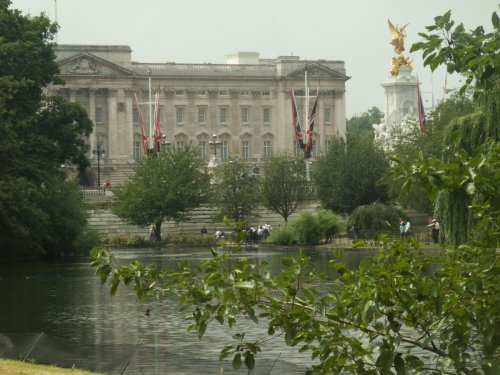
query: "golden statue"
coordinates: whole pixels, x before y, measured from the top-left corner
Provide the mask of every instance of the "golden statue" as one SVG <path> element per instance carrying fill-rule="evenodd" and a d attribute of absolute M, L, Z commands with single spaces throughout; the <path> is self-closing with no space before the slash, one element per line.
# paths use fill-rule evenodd
<path fill-rule="evenodd" d="M 389 28 L 389 30 L 392 36 L 392 40 L 391 43 L 394 47 L 394 51 L 399 54 L 405 50 L 404 45 L 404 39 L 406 35 L 405 29 L 408 24 L 400 28 L 396 25 L 396 26 L 393 25 L 390 20 L 388 20 Z"/>
<path fill-rule="evenodd" d="M 398 76 L 399 72 L 401 66 L 406 65 L 409 67 L 410 71 L 412 70 L 412 60 L 408 57 L 403 56 L 402 53 L 405 50 L 404 45 L 404 39 L 406 35 L 405 29 L 408 24 L 400 28 L 396 25 L 395 27 L 388 19 L 389 29 L 392 36 L 391 44 L 394 46 L 394 50 L 396 53 L 396 55 L 392 57 L 390 74 L 393 76 Z"/>

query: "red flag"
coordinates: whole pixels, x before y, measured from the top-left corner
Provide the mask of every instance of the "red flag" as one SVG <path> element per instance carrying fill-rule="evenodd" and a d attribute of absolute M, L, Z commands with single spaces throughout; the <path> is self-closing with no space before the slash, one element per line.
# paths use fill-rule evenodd
<path fill-rule="evenodd" d="M 144 126 L 142 118 L 141 110 L 139 106 L 136 94 L 134 94 L 135 101 L 137 113 L 138 113 L 138 120 L 141 130 L 141 137 L 143 150 L 145 155 L 146 155 L 148 150 L 147 145 L 147 138 L 145 134 Z"/>
<path fill-rule="evenodd" d="M 156 146 L 161 139 L 161 135 L 160 116 L 160 96 L 159 91 L 156 95 L 155 102 L 155 126 L 154 133 L 153 148 L 156 148 Z"/>
<path fill-rule="evenodd" d="M 420 91 L 420 85 L 417 79 L 417 97 L 418 117 L 420 131 L 420 135 L 425 134 L 425 127 L 424 129 L 425 121 L 425 117 L 423 104 Z"/>
<path fill-rule="evenodd" d="M 292 89 L 291 99 L 292 109 L 292 114 L 294 130 L 295 138 L 298 146 L 302 149 L 304 148 L 304 144 L 303 140 L 298 111 L 296 104 L 293 87 Z"/>
<path fill-rule="evenodd" d="M 319 84 L 316 93 L 316 98 L 312 109 L 308 119 L 308 124 L 307 131 L 308 139 L 307 148 L 310 154 L 311 150 L 312 152 L 313 142 L 313 133 L 317 111 L 318 100 L 319 96 Z"/>

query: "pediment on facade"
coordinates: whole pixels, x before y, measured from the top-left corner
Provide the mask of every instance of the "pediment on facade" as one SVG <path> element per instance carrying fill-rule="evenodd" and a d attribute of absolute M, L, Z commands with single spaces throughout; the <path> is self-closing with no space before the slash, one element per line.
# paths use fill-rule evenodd
<path fill-rule="evenodd" d="M 262 134 L 261 133 L 261 138 L 273 138 L 274 136 L 274 134 L 268 131 L 266 132 Z"/>
<path fill-rule="evenodd" d="M 232 137 L 232 133 L 231 133 L 227 131 L 224 131 L 218 135 L 219 138 L 223 138 L 225 139 L 230 138 Z"/>
<path fill-rule="evenodd" d="M 287 75 L 286 78 L 291 78 L 304 79 L 306 69 L 308 78 L 319 78 L 338 79 L 347 80 L 351 78 L 342 73 L 320 64 L 321 63 L 313 63 L 301 68 L 296 70 Z"/>
<path fill-rule="evenodd" d="M 205 131 L 202 131 L 196 134 L 196 138 L 201 139 L 210 137 L 210 134 L 209 133 Z"/>
<path fill-rule="evenodd" d="M 87 52 L 83 52 L 58 61 L 60 70 L 60 74 L 65 75 L 133 75 L 133 72 L 121 66 Z"/>
<path fill-rule="evenodd" d="M 246 131 L 241 132 L 239 135 L 240 138 L 249 138 L 253 137 L 253 134 L 251 132 L 244 130 Z"/>
<path fill-rule="evenodd" d="M 187 133 L 183 131 L 179 131 L 175 133 L 174 136 L 175 139 L 184 139 L 188 137 Z"/>

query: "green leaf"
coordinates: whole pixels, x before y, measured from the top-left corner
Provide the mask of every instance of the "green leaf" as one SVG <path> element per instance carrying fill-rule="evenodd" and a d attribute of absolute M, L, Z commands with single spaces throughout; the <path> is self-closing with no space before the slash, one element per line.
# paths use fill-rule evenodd
<path fill-rule="evenodd" d="M 242 363 L 241 358 L 241 353 L 236 353 L 234 357 L 232 362 L 232 366 L 234 370 L 236 370 L 240 369 Z"/>
<path fill-rule="evenodd" d="M 393 363 L 394 356 L 392 355 L 394 354 L 392 350 L 388 348 L 382 348 L 379 356 L 376 361 L 376 366 L 386 372 L 388 372 L 390 369 Z"/>
<path fill-rule="evenodd" d="M 404 361 L 402 357 L 401 353 L 397 353 L 394 359 L 394 367 L 396 371 L 397 375 L 405 375 L 407 374 Z"/>
<path fill-rule="evenodd" d="M 254 354 L 250 352 L 247 351 L 245 354 L 245 358 L 244 362 L 248 370 L 253 370 L 255 365 L 255 361 Z"/>

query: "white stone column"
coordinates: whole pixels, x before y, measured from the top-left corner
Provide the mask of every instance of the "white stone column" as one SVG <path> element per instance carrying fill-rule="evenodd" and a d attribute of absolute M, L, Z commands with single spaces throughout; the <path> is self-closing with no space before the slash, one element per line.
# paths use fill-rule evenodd
<path fill-rule="evenodd" d="M 284 82 L 279 82 L 277 89 L 277 98 L 273 105 L 273 109 L 271 113 L 271 131 L 274 135 L 274 146 L 273 144 L 274 151 L 281 150 L 288 150 L 292 149 L 293 131 L 293 127 L 291 121 L 288 121 L 291 111 L 290 104 L 290 100 L 287 94 L 287 88 Z"/>
<path fill-rule="evenodd" d="M 118 147 L 118 137 L 117 114 L 117 90 L 108 90 L 107 105 L 107 143 L 106 150 L 107 158 L 110 160 L 115 158 L 119 152 Z"/>
<path fill-rule="evenodd" d="M 123 136 L 121 140 L 124 146 L 124 153 L 129 160 L 134 160 L 133 151 L 133 136 L 134 132 L 133 117 L 133 104 L 132 95 L 133 95 L 132 91 L 129 91 L 124 99 L 125 103 L 125 117 L 126 119 L 124 124 L 122 124 Z"/>
<path fill-rule="evenodd" d="M 345 96 L 345 93 L 340 91 L 335 91 L 334 98 L 334 118 L 335 132 L 341 137 L 345 139 L 346 135 L 346 130 L 345 126 L 346 122 Z"/>
<path fill-rule="evenodd" d="M 92 153 L 94 149 L 95 149 L 97 145 L 96 129 L 95 106 L 96 108 L 95 101 L 95 89 L 91 88 L 90 87 L 88 92 L 89 96 L 89 117 L 90 119 L 93 123 L 93 130 L 91 134 L 89 136 L 90 153 L 90 157 L 92 157 Z"/>

